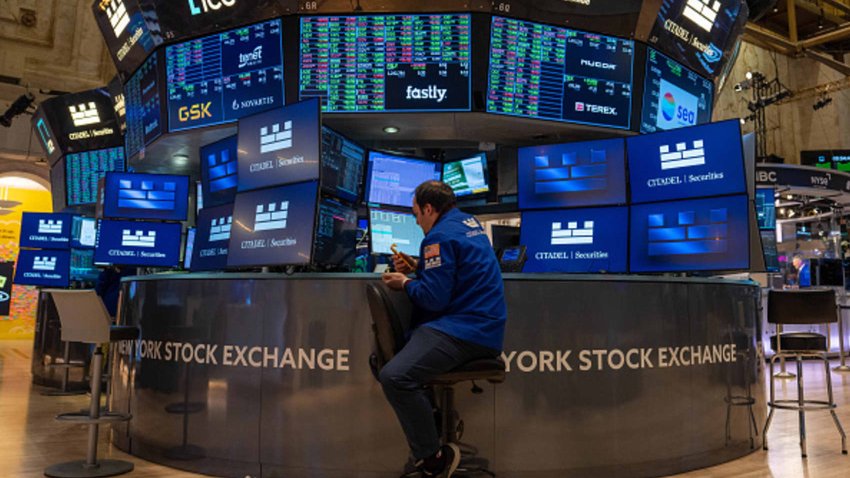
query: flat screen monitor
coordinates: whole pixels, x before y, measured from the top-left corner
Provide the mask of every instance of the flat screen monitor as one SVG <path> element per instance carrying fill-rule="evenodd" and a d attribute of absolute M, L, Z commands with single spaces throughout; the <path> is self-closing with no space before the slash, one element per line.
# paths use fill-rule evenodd
<path fill-rule="evenodd" d="M 205 207 L 213 207 L 226 204 L 232 204 L 235 199 L 238 183 L 238 167 L 237 163 L 238 149 L 238 135 L 235 135 L 205 146 L 200 149 L 201 169 L 201 196 Z"/>
<path fill-rule="evenodd" d="M 628 208 L 622 207 L 613 208 L 597 208 L 537 211 L 527 211 L 522 213 L 521 231 L 521 244 L 527 247 L 527 259 L 522 272 L 600 273 L 604 272 L 623 273 L 627 272 L 628 250 L 626 241 L 628 218 Z"/>
<path fill-rule="evenodd" d="M 155 140 L 163 133 L 164 126 L 162 122 L 162 100 L 160 94 L 160 85 L 158 65 L 160 61 L 157 54 L 153 54 L 148 59 L 130 78 L 124 87 L 125 97 L 126 124 L 125 141 L 127 156 L 133 157 Z"/>
<path fill-rule="evenodd" d="M 279 18 L 172 45 L 165 47 L 167 83 L 167 105 L 170 131 L 174 132 L 236 121 L 241 118 L 284 105 L 283 59 L 282 48 L 282 23 Z"/>
<path fill-rule="evenodd" d="M 22 212 L 19 247 L 67 250 L 70 246 L 73 215 L 59 213 L 36 213 Z"/>
<path fill-rule="evenodd" d="M 760 230 L 759 232 L 761 240 L 763 254 L 765 262 L 766 271 L 772 273 L 777 273 L 781 270 L 777 245 L 776 230 Z"/>
<path fill-rule="evenodd" d="M 65 288 L 69 286 L 70 276 L 70 251 L 44 250 L 20 250 L 16 265 L 14 283 L 18 285 L 26 285 Z"/>
<path fill-rule="evenodd" d="M 322 188 L 323 192 L 352 203 L 360 201 L 363 188 L 363 176 L 366 160 L 366 150 L 361 146 L 355 143 L 344 136 L 327 127 L 322 127 L 322 134 L 321 164 L 322 172 Z"/>
<path fill-rule="evenodd" d="M 518 155 L 518 181 L 519 205 L 521 209 L 568 207 L 595 205 L 624 204 L 626 199 L 625 144 L 623 139 L 608 140 L 528 147 L 520 149 Z"/>
<path fill-rule="evenodd" d="M 483 194 L 489 191 L 489 181 L 486 154 L 483 153 L 464 159 L 443 164 L 443 171 L 442 180 L 451 187 L 457 197 L 473 196 Z"/>
<path fill-rule="evenodd" d="M 713 198 L 638 205 L 631 206 L 630 235 L 630 269 L 631 273 L 654 272 L 730 271 L 739 270 L 748 270 L 750 266 L 749 247 L 749 213 L 751 206 L 746 195 L 738 195 Z"/>
<path fill-rule="evenodd" d="M 188 228 L 186 236 L 186 240 L 183 255 L 183 269 L 187 270 L 191 270 L 191 266 L 193 255 L 193 251 L 196 235 L 196 228 Z"/>
<path fill-rule="evenodd" d="M 755 198 L 758 227 L 763 230 L 775 230 L 776 226 L 775 193 L 775 188 L 757 188 Z"/>
<path fill-rule="evenodd" d="M 95 254 L 95 263 L 120 265 L 169 268 L 178 266 L 180 261 L 182 225 L 177 223 L 101 220 L 99 226 Z"/>
<path fill-rule="evenodd" d="M 94 250 L 90 249 L 72 249 L 70 255 L 70 280 L 74 281 L 95 282 L 99 278 L 100 270 L 94 266 Z"/>
<path fill-rule="evenodd" d="M 97 223 L 96 219 L 87 217 L 75 216 L 72 223 L 71 238 L 71 247 L 77 249 L 92 249 L 96 246 L 97 228 Z"/>
<path fill-rule="evenodd" d="M 392 15 L 301 17 L 300 68 L 299 94 L 301 99 L 320 98 L 325 113 L 467 111 L 471 110 L 471 14 L 402 14 Z"/>
<path fill-rule="evenodd" d="M 332 199 L 326 198 L 320 201 L 313 262 L 320 265 L 335 266 L 344 269 L 350 270 L 354 268 L 356 256 L 357 236 L 357 209 Z"/>
<path fill-rule="evenodd" d="M 844 267 L 843 260 L 839 259 L 811 259 L 810 264 L 812 275 L 812 285 L 827 287 L 844 287 Z"/>
<path fill-rule="evenodd" d="M 712 115 L 714 88 L 713 82 L 700 76 L 686 67 L 652 48 L 648 48 L 646 66 L 646 71 L 640 132 L 647 133 L 709 123 Z"/>
<path fill-rule="evenodd" d="M 189 176 L 130 173 L 107 173 L 105 181 L 103 213 L 103 217 L 117 219 L 143 219 L 169 221 L 183 221 L 187 219 L 189 190 Z"/>
<path fill-rule="evenodd" d="M 629 129 L 631 121 L 634 41 L 516 19 L 494 16 L 492 20 L 487 105 L 487 112 L 494 113 L 623 129 Z"/>
<path fill-rule="evenodd" d="M 35 115 L 34 126 L 42 142 L 48 137 L 48 152 L 52 147 L 51 160 L 56 161 L 60 155 L 110 148 L 123 145 L 124 141 L 110 93 L 105 87 L 76 93 L 52 97 L 41 102 Z"/>
<path fill-rule="evenodd" d="M 740 127 L 738 119 L 704 125 L 631 137 L 626 140 L 631 181 L 631 198 L 633 203 L 675 200 L 717 195 L 747 193 Z"/>
<path fill-rule="evenodd" d="M 311 263 L 318 195 L 318 182 L 305 182 L 237 194 L 233 212 L 233 225 L 229 244 L 227 267 L 243 267 L 285 265 L 306 265 Z"/>
<path fill-rule="evenodd" d="M 424 233 L 417 223 L 414 214 L 382 209 L 370 208 L 370 220 L 371 254 L 393 254 L 391 248 L 392 244 L 396 244 L 399 251 L 414 257 L 419 257 L 421 243 L 424 238 Z"/>
<path fill-rule="evenodd" d="M 109 149 L 70 154 L 65 157 L 67 206 L 76 206 L 93 205 L 97 202 L 98 181 L 110 172 L 124 172 L 126 163 L 123 146 Z"/>
<path fill-rule="evenodd" d="M 374 151 L 369 151 L 366 190 L 367 203 L 404 207 L 412 207 L 413 197 L 416 187 L 428 180 L 441 180 L 441 164 L 424 160 Z"/>
<path fill-rule="evenodd" d="M 126 78 L 131 73 L 142 64 L 155 47 L 161 42 L 161 38 L 151 32 L 137 0 L 100 0 L 93 2 L 92 11 L 105 41 L 109 52 L 119 73 Z"/>
<path fill-rule="evenodd" d="M 308 100 L 248 117 L 239 120 L 238 146 L 238 191 L 243 191 L 307 181 L 318 180 L 320 176 L 321 122 L 318 100 Z"/>
<path fill-rule="evenodd" d="M 227 265 L 228 250 L 233 222 L 233 203 L 219 206 L 201 209 L 196 222 L 197 228 L 190 271 L 203 271 L 224 270 Z"/>
<path fill-rule="evenodd" d="M 190 0 L 186 1 L 164 0 L 140 0 L 148 18 L 153 18 L 160 33 L 165 39 L 174 40 L 197 36 L 212 32 L 222 31 L 237 26 L 255 22 L 263 19 L 279 17 L 288 12 L 283 9 L 283 3 L 278 0 L 252 0 L 248 1 L 232 0 Z"/>

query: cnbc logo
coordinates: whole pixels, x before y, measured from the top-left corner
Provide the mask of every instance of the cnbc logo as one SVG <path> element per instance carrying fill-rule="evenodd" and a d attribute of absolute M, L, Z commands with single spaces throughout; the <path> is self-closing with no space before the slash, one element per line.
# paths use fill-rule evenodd
<path fill-rule="evenodd" d="M 211 102 L 207 102 L 205 103 L 200 103 L 189 106 L 184 106 L 178 109 L 178 117 L 180 122 L 196 121 L 212 117 L 210 110 Z"/>
<path fill-rule="evenodd" d="M 187 0 L 191 14 L 194 16 L 216 11 L 225 8 L 233 7 L 236 3 L 236 0 Z"/>

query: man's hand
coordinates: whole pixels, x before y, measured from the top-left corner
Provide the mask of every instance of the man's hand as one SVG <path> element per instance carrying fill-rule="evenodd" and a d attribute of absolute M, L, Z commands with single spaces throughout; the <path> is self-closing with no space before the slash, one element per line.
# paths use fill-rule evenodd
<path fill-rule="evenodd" d="M 396 271 L 403 274 L 409 274 L 414 272 L 418 264 L 417 261 L 410 256 L 406 254 L 400 252 L 399 254 L 395 254 L 392 256 L 394 269 Z"/>
<path fill-rule="evenodd" d="M 385 285 L 386 285 L 391 289 L 401 291 L 399 290 L 403 290 L 404 283 L 408 280 L 410 280 L 405 274 L 397 272 L 392 273 L 385 273 L 382 275 L 382 279 Z"/>

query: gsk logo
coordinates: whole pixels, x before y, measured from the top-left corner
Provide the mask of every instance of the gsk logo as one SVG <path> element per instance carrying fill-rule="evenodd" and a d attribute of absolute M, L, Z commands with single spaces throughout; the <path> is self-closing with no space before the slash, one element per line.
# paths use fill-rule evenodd
<path fill-rule="evenodd" d="M 212 11 L 217 11 L 224 7 L 230 7 L 235 6 L 236 0 L 188 0 L 190 11 L 193 16 L 203 14 Z M 200 8 L 198 5 L 199 2 Z"/>
<path fill-rule="evenodd" d="M 211 102 L 207 102 L 205 103 L 195 104 L 190 107 L 185 105 L 178 110 L 179 122 L 195 121 L 207 118 L 211 118 L 212 116 L 209 110 L 211 106 Z"/>

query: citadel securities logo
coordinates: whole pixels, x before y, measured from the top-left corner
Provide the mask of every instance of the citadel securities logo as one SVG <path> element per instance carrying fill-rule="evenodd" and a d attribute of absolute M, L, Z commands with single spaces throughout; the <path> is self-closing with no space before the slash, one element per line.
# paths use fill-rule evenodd
<path fill-rule="evenodd" d="M 721 7 L 721 2 L 718 0 L 687 0 L 683 13 L 683 16 L 687 18 L 704 30 L 709 33 L 712 31 L 716 19 Z"/>
<path fill-rule="evenodd" d="M 156 238 L 157 234 L 156 231 L 148 231 L 146 235 L 144 231 L 138 230 L 133 233 L 133 231 L 125 228 L 122 232 L 122 247 L 133 247 L 156 248 Z"/>
<path fill-rule="evenodd" d="M 62 232 L 63 220 L 39 220 L 38 225 L 38 233 L 43 234 L 61 234 Z"/>
<path fill-rule="evenodd" d="M 116 38 L 118 38 L 123 34 L 130 22 L 129 16 L 125 4 L 120 0 L 116 0 L 112 1 L 108 0 L 103 0 L 100 5 L 101 10 L 105 12 L 108 18 Z"/>
<path fill-rule="evenodd" d="M 584 221 L 583 228 L 579 228 L 578 222 L 569 222 L 564 230 L 561 222 L 553 222 L 552 226 L 551 241 L 551 245 L 592 245 L 594 240 L 594 221 Z"/>
<path fill-rule="evenodd" d="M 232 215 L 225 217 L 212 219 L 210 228 L 209 241 L 210 242 L 224 241 L 229 240 L 231 234 L 232 222 Z M 259 210 L 262 206 L 258 206 Z"/>
<path fill-rule="evenodd" d="M 575 111 L 579 112 L 583 112 L 613 116 L 617 116 L 617 108 L 615 107 L 606 106 L 590 104 L 582 102 L 575 102 Z"/>
<path fill-rule="evenodd" d="M 616 64 L 607 63 L 599 61 L 594 61 L 583 59 L 580 62 L 582 67 L 586 67 L 595 68 L 614 71 L 618 68 Z"/>
<path fill-rule="evenodd" d="M 254 232 L 280 230 L 286 229 L 288 216 L 289 201 L 284 201 L 279 204 L 279 209 L 277 203 L 271 203 L 267 205 L 257 205 L 255 219 Z"/>
<path fill-rule="evenodd" d="M 35 256 L 33 264 L 33 270 L 36 271 L 52 272 L 56 270 L 57 264 L 57 257 L 41 256 Z"/>
<path fill-rule="evenodd" d="M 236 0 L 188 0 L 189 8 L 192 16 L 199 15 L 220 10 L 220 9 L 232 7 L 236 4 Z"/>
<path fill-rule="evenodd" d="M 212 117 L 210 110 L 211 102 L 193 104 L 192 106 L 184 106 L 178 109 L 178 117 L 180 122 L 196 121 L 199 120 Z"/>
<path fill-rule="evenodd" d="M 90 102 L 74 106 L 69 106 L 69 110 L 73 123 L 75 127 L 81 127 L 99 123 L 101 120 L 95 102 Z"/>
<path fill-rule="evenodd" d="M 698 166 L 702 166 L 706 164 L 704 141 L 702 139 L 693 141 L 693 148 L 688 148 L 686 143 L 679 143 L 675 145 L 675 151 L 671 151 L 671 146 L 668 145 L 660 146 L 661 169 L 664 170 L 678 169 Z"/>
<path fill-rule="evenodd" d="M 239 63 L 238 68 L 242 69 L 242 68 L 255 66 L 262 63 L 263 47 L 262 45 L 258 45 L 252 52 L 239 54 Z"/>
<path fill-rule="evenodd" d="M 276 123 L 271 126 L 262 127 L 260 131 L 260 153 L 263 154 L 279 151 L 291 148 L 293 144 L 292 134 L 293 134 L 293 121 L 285 121 L 282 129 L 280 123 Z"/>
<path fill-rule="evenodd" d="M 406 90 L 406 100 L 436 100 L 436 103 L 442 103 L 447 97 L 447 89 L 439 89 L 436 85 L 432 85 L 425 88 L 415 88 L 412 86 L 408 86 Z"/>

